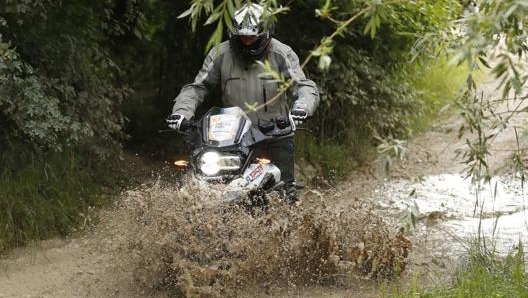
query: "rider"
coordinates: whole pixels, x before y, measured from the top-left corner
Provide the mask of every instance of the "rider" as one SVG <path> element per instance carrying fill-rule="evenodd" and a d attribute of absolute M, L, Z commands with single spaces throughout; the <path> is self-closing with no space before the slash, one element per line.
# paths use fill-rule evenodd
<path fill-rule="evenodd" d="M 183 119 L 191 119 L 194 115 L 195 111 L 209 92 L 215 88 L 220 88 L 222 95 L 222 101 L 225 106 L 238 106 L 244 109 L 249 105 L 257 105 L 256 111 L 249 111 L 248 115 L 254 124 L 260 119 L 270 120 L 280 116 L 289 118 L 298 124 L 304 121 L 309 115 L 313 114 L 319 102 L 319 94 L 316 84 L 307 78 L 300 67 L 298 57 L 290 47 L 273 38 L 274 26 L 266 26 L 263 21 L 264 8 L 260 5 L 246 2 L 240 9 L 236 11 L 233 20 L 233 28 L 229 33 L 229 40 L 221 43 L 210 51 L 193 83 L 184 86 L 175 100 L 171 115 L 166 119 L 171 129 L 178 129 Z M 286 185 L 288 200 L 297 201 L 297 194 L 295 189 L 294 170 L 295 151 L 293 133 L 285 138 L 281 138 L 261 149 L 281 170 L 281 176 Z M 274 71 L 283 76 L 285 80 L 292 80 L 292 87 L 289 91 L 294 99 L 291 111 L 285 94 L 278 96 L 281 87 L 278 82 L 264 72 L 263 66 L 255 61 L 268 61 Z"/>

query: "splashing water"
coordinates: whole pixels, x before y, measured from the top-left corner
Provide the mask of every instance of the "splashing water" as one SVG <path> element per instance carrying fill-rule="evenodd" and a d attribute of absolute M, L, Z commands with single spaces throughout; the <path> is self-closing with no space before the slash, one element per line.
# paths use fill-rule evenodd
<path fill-rule="evenodd" d="M 390 213 L 404 220 L 408 220 L 408 215 L 412 213 L 418 223 L 417 228 L 418 233 L 428 233 L 428 240 L 448 254 L 462 256 L 466 253 L 470 242 L 478 237 L 482 237 L 500 254 L 506 254 L 521 241 L 526 247 L 528 236 L 528 215 L 523 187 L 520 181 L 510 177 L 495 177 L 487 184 L 478 187 L 460 175 L 444 174 L 424 177 L 418 181 L 401 180 L 386 183 L 381 187 L 377 189 L 373 198 Z"/>
<path fill-rule="evenodd" d="M 367 207 L 360 204 L 339 210 L 326 206 L 322 196 L 307 196 L 299 206 L 291 207 L 283 204 L 276 198 L 271 198 L 271 207 L 264 213 L 254 217 L 244 209 L 226 203 L 221 191 L 190 184 L 180 188 L 163 187 L 158 184 L 152 187 L 127 192 L 122 201 L 123 207 L 132 210 L 135 223 L 126 236 L 135 271 L 135 279 L 143 288 L 152 290 L 161 289 L 185 297 L 203 296 L 216 297 L 235 297 L 248 287 L 263 293 L 275 289 L 288 289 L 328 282 L 338 275 L 359 275 L 365 277 L 382 277 L 393 276 L 404 270 L 410 243 L 401 233 L 393 230 Z"/>

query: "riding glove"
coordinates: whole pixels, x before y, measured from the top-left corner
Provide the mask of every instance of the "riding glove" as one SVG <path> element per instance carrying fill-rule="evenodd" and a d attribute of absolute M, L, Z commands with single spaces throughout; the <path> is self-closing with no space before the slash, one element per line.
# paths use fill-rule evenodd
<path fill-rule="evenodd" d="M 179 130 L 182 122 L 184 120 L 184 116 L 180 114 L 175 113 L 170 115 L 166 118 L 166 122 L 168 125 L 168 126 L 170 129 Z"/>
<path fill-rule="evenodd" d="M 295 125 L 299 125 L 303 123 L 307 118 L 308 116 L 307 112 L 303 109 L 297 108 L 295 108 L 291 110 L 289 115 L 291 120 L 292 120 Z"/>

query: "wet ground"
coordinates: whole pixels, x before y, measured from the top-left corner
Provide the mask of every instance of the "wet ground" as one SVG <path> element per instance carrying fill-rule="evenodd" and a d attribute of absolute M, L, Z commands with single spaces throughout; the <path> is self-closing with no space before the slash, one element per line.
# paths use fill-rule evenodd
<path fill-rule="evenodd" d="M 470 243 L 479 236 L 487 239 L 489 245 L 499 253 L 505 255 L 520 242 L 526 246 L 528 239 L 528 213 L 526 209 L 526 192 L 520 180 L 509 177 L 496 177 L 489 182 L 479 187 L 473 184 L 461 174 L 441 174 L 423 177 L 414 181 L 406 180 L 391 181 L 383 184 L 374 191 L 373 200 L 386 212 L 396 218 L 413 232 L 419 235 L 426 236 L 431 243 L 436 243 L 438 250 L 452 256 L 461 257 L 466 254 Z"/>

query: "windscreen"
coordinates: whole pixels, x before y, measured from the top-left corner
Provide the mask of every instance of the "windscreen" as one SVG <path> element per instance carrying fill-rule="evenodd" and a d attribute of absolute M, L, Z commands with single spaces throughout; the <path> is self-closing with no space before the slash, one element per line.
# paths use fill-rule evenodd
<path fill-rule="evenodd" d="M 204 142 L 209 145 L 219 147 L 234 145 L 240 142 L 241 138 L 249 129 L 251 125 L 251 121 L 240 107 L 220 108 L 215 107 L 209 110 L 202 119 L 203 135 Z"/>

